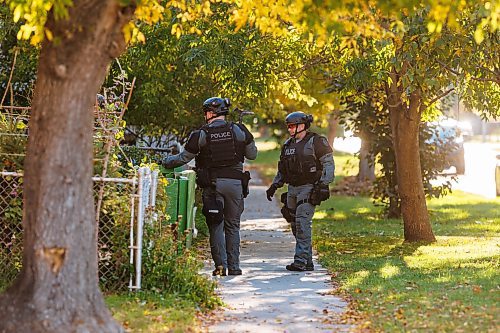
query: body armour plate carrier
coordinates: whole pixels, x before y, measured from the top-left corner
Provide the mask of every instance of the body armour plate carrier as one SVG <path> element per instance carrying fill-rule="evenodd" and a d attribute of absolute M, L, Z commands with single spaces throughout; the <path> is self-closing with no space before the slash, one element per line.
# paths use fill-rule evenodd
<path fill-rule="evenodd" d="M 299 143 L 293 141 L 295 140 L 290 140 L 285 143 L 281 152 L 280 159 L 278 166 L 279 171 L 283 174 L 285 182 L 293 186 L 300 186 L 306 184 L 313 184 L 320 179 L 322 172 L 322 167 L 320 162 L 316 158 L 314 154 L 314 145 L 310 145 L 310 149 L 305 149 L 306 144 L 316 135 L 313 133 L 308 133 Z"/>
<path fill-rule="evenodd" d="M 201 129 L 206 132 L 207 144 L 200 149 L 200 153 L 196 158 L 196 164 L 197 168 L 217 168 L 231 166 L 244 161 L 243 150 L 236 141 L 232 123 L 225 123 L 224 125 L 215 127 L 205 126 Z"/>

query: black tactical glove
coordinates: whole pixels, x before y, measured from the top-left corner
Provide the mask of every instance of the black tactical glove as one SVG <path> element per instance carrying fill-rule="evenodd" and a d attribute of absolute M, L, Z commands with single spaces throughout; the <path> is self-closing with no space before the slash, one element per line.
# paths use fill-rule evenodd
<path fill-rule="evenodd" d="M 274 184 L 272 184 L 266 191 L 267 200 L 272 201 L 272 197 L 273 197 L 277 189 L 277 186 Z"/>
<path fill-rule="evenodd" d="M 312 205 L 318 205 L 323 201 L 327 200 L 330 197 L 329 186 L 324 184 L 315 184 L 312 191 L 311 192 L 309 200 Z"/>

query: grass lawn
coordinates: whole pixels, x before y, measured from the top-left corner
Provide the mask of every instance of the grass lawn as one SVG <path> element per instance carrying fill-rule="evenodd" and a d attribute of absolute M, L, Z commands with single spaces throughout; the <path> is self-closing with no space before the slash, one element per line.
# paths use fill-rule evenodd
<path fill-rule="evenodd" d="M 472 195 L 457 193 L 441 199 L 429 201 L 429 207 L 434 231 L 437 236 L 437 242 L 432 244 L 403 244 L 403 228 L 401 220 L 384 220 L 368 198 L 352 197 L 335 197 L 324 203 L 317 210 L 314 223 L 314 244 L 320 255 L 320 260 L 340 281 L 342 290 L 351 295 L 355 302 L 357 310 L 363 315 L 366 325 L 378 331 L 437 332 L 497 332 L 499 327 L 500 275 L 499 265 L 500 255 L 500 216 L 499 211 L 500 199 L 488 200 Z"/>
<path fill-rule="evenodd" d="M 105 296 L 106 303 L 111 310 L 114 318 L 126 328 L 127 332 L 139 333 L 176 332 L 202 332 L 200 318 L 210 319 L 212 309 L 222 305 L 222 301 L 208 285 L 196 283 L 191 279 L 183 279 L 182 274 L 197 274 L 192 266 L 187 267 L 181 263 L 175 276 L 176 280 L 190 280 L 184 283 L 184 288 L 176 288 L 190 295 L 177 292 L 170 293 L 164 292 L 160 294 L 158 289 L 156 292 L 146 291 L 132 293 L 112 294 Z M 199 261 L 203 261 L 203 255 L 208 247 L 208 230 L 200 209 L 196 215 L 196 225 L 199 231 L 198 236 L 193 243 L 193 250 L 190 255 Z M 200 299 L 200 293 L 206 294 L 207 298 Z M 170 276 L 174 278 L 171 271 Z"/>
<path fill-rule="evenodd" d="M 106 303 L 113 313 L 113 317 L 127 329 L 127 332 L 146 332 L 150 333 L 163 332 L 199 332 L 199 323 L 196 318 L 197 309 L 195 305 L 180 298 L 173 295 L 166 297 L 161 297 L 158 295 L 128 294 L 122 295 L 111 295 L 106 297 Z"/>
<path fill-rule="evenodd" d="M 437 242 L 430 244 L 403 244 L 403 225 L 401 220 L 383 219 L 379 208 L 374 206 L 368 197 L 334 196 L 317 208 L 313 225 L 314 232 L 313 243 L 319 254 L 321 262 L 340 284 L 340 292 L 352 300 L 351 307 L 355 310 L 347 312 L 345 320 L 357 320 L 358 327 L 385 332 L 498 332 L 500 328 L 500 264 L 500 199 L 489 200 L 481 197 L 460 192 L 456 192 L 446 197 L 429 201 L 428 208 Z M 254 165 L 268 182 L 275 174 L 279 150 L 261 150 Z M 335 153 L 336 173 L 336 182 L 347 176 L 357 174 L 357 160 L 349 154 Z"/>

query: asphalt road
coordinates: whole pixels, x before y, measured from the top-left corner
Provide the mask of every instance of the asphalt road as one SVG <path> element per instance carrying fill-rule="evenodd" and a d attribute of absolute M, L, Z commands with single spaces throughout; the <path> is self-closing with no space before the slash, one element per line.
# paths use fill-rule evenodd
<path fill-rule="evenodd" d="M 452 188 L 466 192 L 483 196 L 487 198 L 496 198 L 495 178 L 496 155 L 500 153 L 500 142 L 496 143 L 470 142 L 465 142 L 464 145 L 466 166 L 464 175 L 458 175 L 457 182 L 452 182 Z M 335 150 L 353 154 L 359 151 L 360 146 L 360 142 L 359 138 L 354 137 L 342 139 L 340 138 L 335 139 L 334 146 Z M 434 182 L 434 184 L 439 184 L 449 179 L 450 175 L 454 174 L 455 170 L 453 167 L 443 172 L 449 175 L 441 177 Z"/>
<path fill-rule="evenodd" d="M 496 154 L 500 154 L 500 144 L 484 143 L 475 142 L 471 143 L 464 143 L 465 157 L 465 162 L 466 166 L 464 175 L 458 175 L 458 179 L 456 183 L 452 183 L 452 188 L 466 192 L 483 196 L 487 198 L 495 198 L 496 196 L 495 178 Z M 447 178 L 443 177 L 442 180 Z M 452 172 L 454 170 L 448 170 Z"/>

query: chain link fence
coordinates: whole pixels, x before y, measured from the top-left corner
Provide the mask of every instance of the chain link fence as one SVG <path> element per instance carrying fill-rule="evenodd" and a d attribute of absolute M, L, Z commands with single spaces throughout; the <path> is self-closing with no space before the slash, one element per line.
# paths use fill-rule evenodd
<path fill-rule="evenodd" d="M 23 179 L 21 174 L 13 172 L 2 172 L 0 178 L 0 271 L 0 289 L 13 280 L 21 268 L 22 262 L 22 197 L 22 183 Z"/>
<path fill-rule="evenodd" d="M 99 280 L 102 290 L 124 290 L 128 285 L 131 272 L 130 268 L 129 249 L 131 230 L 134 220 L 134 209 L 137 203 L 137 186 L 134 181 L 127 179 L 94 179 L 94 196 L 97 207 L 97 201 L 101 198 L 100 210 L 96 212 L 96 218 L 98 225 L 98 258 Z"/>
<path fill-rule="evenodd" d="M 144 224 L 152 214 L 147 213 L 154 210 L 156 191 L 157 173 L 151 171 L 147 168 L 141 168 L 137 178 L 110 178 L 94 177 L 94 196 L 96 207 L 99 201 L 100 210 L 96 212 L 96 220 L 98 224 L 98 253 L 99 281 L 102 289 L 106 291 L 117 291 L 129 289 L 140 289 L 141 281 L 142 230 Z M 16 276 L 22 267 L 22 241 L 23 237 L 22 218 L 23 206 L 22 193 L 23 175 L 15 172 L 0 172 L 0 289 L 5 288 Z"/>
<path fill-rule="evenodd" d="M 103 88 L 103 95 L 97 95 L 94 111 L 94 129 L 93 134 L 94 156 L 94 175 L 100 175 L 93 178 L 94 184 L 95 219 L 97 226 L 99 281 L 102 289 L 108 291 L 118 291 L 128 288 L 132 290 L 141 288 L 141 274 L 143 226 L 156 214 L 154 210 L 158 172 L 151 172 L 149 168 L 140 168 L 132 178 L 111 178 L 127 176 L 132 170 L 132 157 L 128 157 L 119 146 L 119 142 L 123 137 L 124 125 L 122 118 L 127 106 L 134 83 L 126 82 L 124 74 L 116 78 L 112 87 Z M 23 203 L 22 187 L 23 181 L 22 173 L 29 130 L 30 107 L 0 106 L 0 290 L 10 283 L 21 269 L 22 261 L 22 242 L 23 234 L 22 225 Z M 121 152 L 125 161 L 119 161 L 116 157 L 117 152 Z"/>

